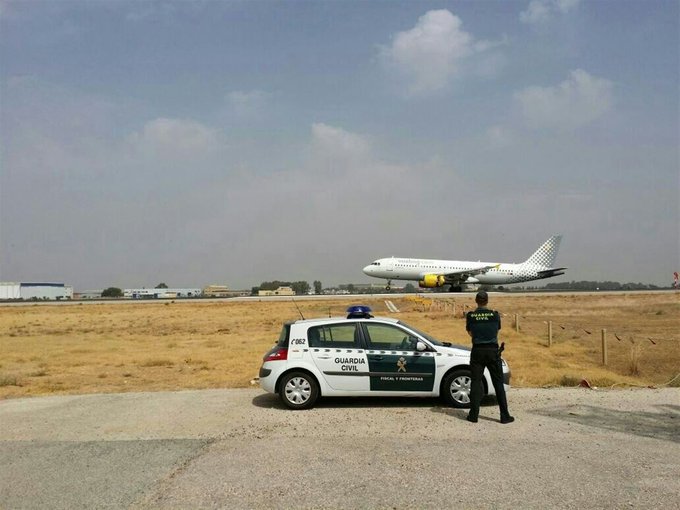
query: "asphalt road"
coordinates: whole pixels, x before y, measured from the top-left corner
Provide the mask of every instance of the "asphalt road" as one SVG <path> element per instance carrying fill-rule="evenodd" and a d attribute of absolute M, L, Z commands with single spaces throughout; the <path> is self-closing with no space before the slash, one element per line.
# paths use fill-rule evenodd
<path fill-rule="evenodd" d="M 0 401 L 0 509 L 193 508 L 677 508 L 680 497 L 680 388 L 655 390 L 513 389 L 509 392 L 510 409 L 518 421 L 508 425 L 499 425 L 497 408 L 492 401 L 482 408 L 479 424 L 465 422 L 465 412 L 449 408 L 432 399 L 325 399 L 313 410 L 293 412 L 282 407 L 276 398 L 257 389 L 115 394 L 32 398 Z"/>

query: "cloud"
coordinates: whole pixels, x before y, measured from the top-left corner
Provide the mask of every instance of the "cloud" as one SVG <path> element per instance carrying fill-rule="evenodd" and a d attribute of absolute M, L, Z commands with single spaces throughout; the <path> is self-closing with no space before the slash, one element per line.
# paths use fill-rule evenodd
<path fill-rule="evenodd" d="M 486 138 L 492 148 L 504 148 L 512 145 L 514 141 L 514 136 L 511 130 L 507 127 L 500 125 L 494 125 L 487 129 Z"/>
<path fill-rule="evenodd" d="M 146 123 L 141 131 L 133 133 L 127 139 L 137 148 L 160 156 L 165 155 L 169 157 L 182 156 L 197 156 L 213 150 L 219 143 L 218 132 L 196 121 L 183 119 L 159 118 Z"/>
<path fill-rule="evenodd" d="M 581 0 L 532 0 L 529 4 L 526 10 L 520 13 L 520 21 L 529 24 L 541 24 L 548 21 L 558 14 L 565 14 L 577 7 Z"/>
<path fill-rule="evenodd" d="M 313 149 L 318 153 L 322 153 L 333 156 L 340 156 L 347 158 L 365 157 L 370 152 L 370 146 L 368 140 L 357 134 L 352 133 L 341 128 L 335 127 L 322 123 L 314 123 L 311 129 Z"/>
<path fill-rule="evenodd" d="M 385 63 L 393 67 L 408 80 L 409 92 L 416 94 L 427 94 L 441 89 L 447 86 L 452 78 L 461 73 L 461 66 L 465 59 L 476 53 L 487 51 L 496 45 L 482 41 L 475 41 L 473 36 L 463 29 L 461 19 L 445 9 L 429 11 L 419 18 L 414 28 L 396 34 L 390 47 L 381 47 L 380 56 Z"/>
<path fill-rule="evenodd" d="M 613 101 L 613 83 L 606 79 L 593 76 L 580 68 L 571 72 L 568 78 L 557 86 L 549 87 L 532 86 L 515 93 L 513 97 L 524 119 L 530 127 L 539 128 L 549 128 L 570 130 L 584 126 L 602 117 L 611 109 Z"/>
<path fill-rule="evenodd" d="M 233 91 L 228 93 L 226 97 L 228 103 L 236 115 L 243 117 L 248 117 L 257 116 L 265 112 L 272 94 L 261 90 L 253 90 L 249 91 Z"/>

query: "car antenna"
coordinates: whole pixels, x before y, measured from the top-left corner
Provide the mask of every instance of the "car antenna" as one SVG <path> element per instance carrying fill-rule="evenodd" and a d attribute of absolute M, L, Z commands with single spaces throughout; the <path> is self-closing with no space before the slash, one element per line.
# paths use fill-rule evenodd
<path fill-rule="evenodd" d="M 300 309 L 294 299 L 292 299 L 292 301 L 294 304 L 296 308 L 302 319 L 302 320 L 306 320 L 305 319 Z"/>

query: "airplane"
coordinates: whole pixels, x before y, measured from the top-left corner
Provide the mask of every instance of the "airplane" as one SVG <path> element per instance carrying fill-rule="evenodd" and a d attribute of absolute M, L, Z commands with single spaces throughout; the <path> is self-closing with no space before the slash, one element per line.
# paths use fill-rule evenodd
<path fill-rule="evenodd" d="M 365 274 L 372 277 L 387 279 L 386 290 L 390 290 L 392 280 L 418 281 L 420 288 L 432 288 L 450 285 L 451 292 L 461 292 L 463 284 L 478 284 L 503 285 L 553 277 L 564 274 L 566 267 L 553 267 L 562 236 L 554 235 L 546 241 L 523 263 L 506 263 L 404 258 L 393 257 L 378 259 L 362 269 Z"/>

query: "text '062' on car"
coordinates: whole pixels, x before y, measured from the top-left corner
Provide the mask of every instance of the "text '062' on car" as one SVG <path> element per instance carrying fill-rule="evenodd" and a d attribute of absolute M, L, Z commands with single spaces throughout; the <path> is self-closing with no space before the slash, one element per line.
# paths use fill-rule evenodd
<path fill-rule="evenodd" d="M 440 341 L 399 320 L 382 317 L 373 317 L 367 306 L 353 306 L 348 309 L 348 317 L 299 320 L 284 324 L 277 344 L 265 354 L 259 374 L 260 385 L 265 391 L 278 394 L 285 405 L 292 409 L 310 409 L 319 397 L 350 396 L 443 397 L 448 404 L 460 408 L 468 408 L 470 403 L 470 348 Z M 485 370 L 483 388 L 486 395 L 495 394 L 488 371 Z M 506 362 L 502 360 L 504 380 L 507 390 L 510 380 L 510 370 Z"/>

